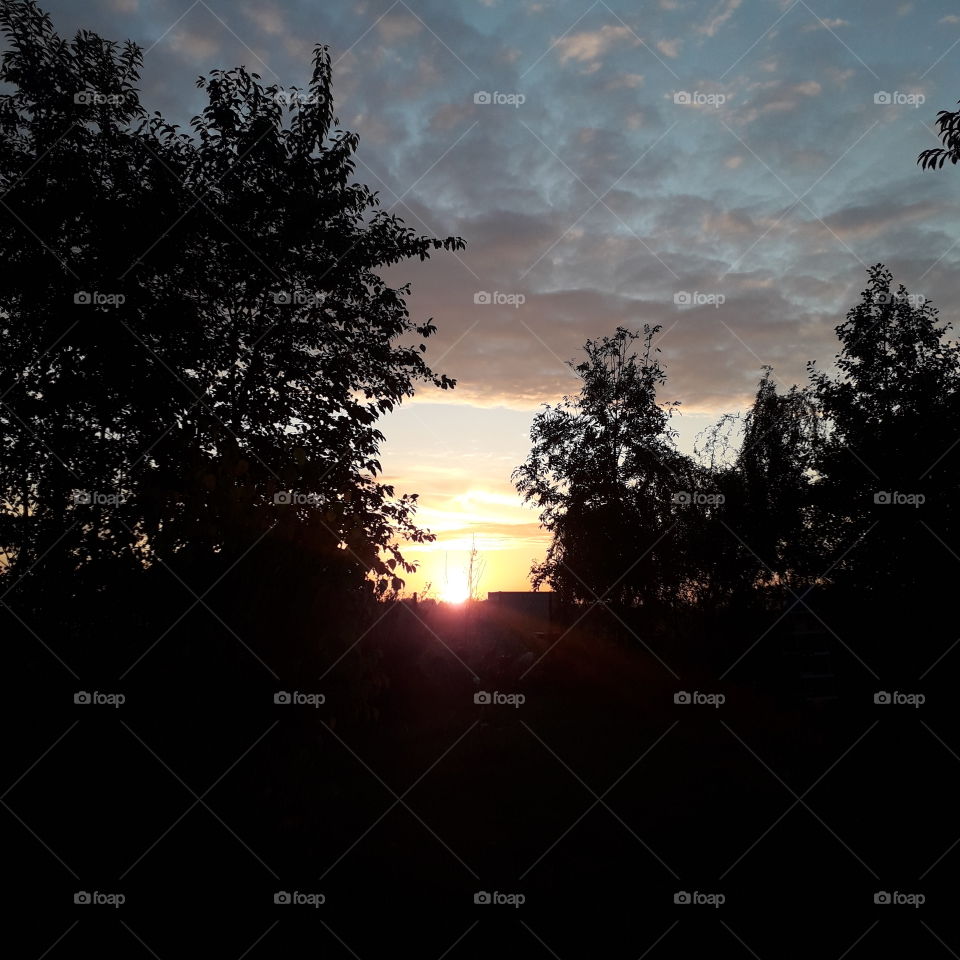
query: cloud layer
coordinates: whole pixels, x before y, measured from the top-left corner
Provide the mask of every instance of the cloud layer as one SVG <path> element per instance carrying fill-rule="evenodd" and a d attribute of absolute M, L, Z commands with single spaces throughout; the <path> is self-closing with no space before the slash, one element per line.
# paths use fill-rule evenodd
<path fill-rule="evenodd" d="M 680 399 L 691 414 L 733 410 L 748 401 L 764 364 L 772 364 L 783 383 L 802 381 L 808 358 L 827 365 L 835 351 L 834 327 L 859 295 L 868 265 L 884 260 L 913 293 L 928 295 L 950 319 L 958 292 L 958 172 L 922 173 L 914 163 L 920 150 L 936 144 L 932 122 L 960 96 L 953 47 L 960 39 L 960 21 L 948 0 L 912 5 L 893 0 L 834 0 L 812 7 L 801 0 L 664 0 L 637 6 L 554 0 L 368 0 L 334 5 L 308 0 L 150 0 L 47 0 L 61 33 L 87 26 L 115 39 L 134 38 L 148 50 L 143 86 L 145 104 L 183 123 L 201 106 L 192 79 L 211 68 L 245 63 L 269 81 L 304 86 L 313 43 L 328 43 L 335 61 L 334 88 L 340 122 L 361 135 L 356 178 L 379 190 L 382 203 L 423 233 L 464 236 L 467 251 L 389 270 L 392 282 L 413 281 L 412 311 L 440 325 L 430 355 L 436 366 L 460 381 L 452 397 L 426 394 L 419 400 L 424 458 L 462 454 L 461 438 L 450 436 L 452 413 L 467 403 L 489 412 L 487 439 L 519 412 L 556 399 L 574 386 L 564 362 L 577 356 L 584 341 L 624 325 L 657 324 L 669 379 L 663 399 Z M 506 496 L 512 465 L 493 458 L 480 466 L 478 487 Z M 421 488 L 434 482 L 400 455 L 396 472 Z M 434 505 L 458 513 L 448 488 Z"/>

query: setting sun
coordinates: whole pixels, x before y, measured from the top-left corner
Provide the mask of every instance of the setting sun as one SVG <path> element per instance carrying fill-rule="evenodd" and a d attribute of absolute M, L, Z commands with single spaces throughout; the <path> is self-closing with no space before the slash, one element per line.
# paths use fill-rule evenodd
<path fill-rule="evenodd" d="M 448 581 L 441 596 L 443 602 L 451 604 L 460 604 L 465 602 L 469 597 L 469 588 L 465 576 L 461 576 L 453 577 Z"/>

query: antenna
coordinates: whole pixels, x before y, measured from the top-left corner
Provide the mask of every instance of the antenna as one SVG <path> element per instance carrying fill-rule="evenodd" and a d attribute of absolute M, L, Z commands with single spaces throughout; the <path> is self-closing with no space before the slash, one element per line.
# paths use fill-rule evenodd
<path fill-rule="evenodd" d="M 476 535 L 474 534 L 472 538 L 472 544 L 469 556 L 469 560 L 467 572 L 467 581 L 468 595 L 470 600 L 479 600 L 479 587 L 484 575 L 486 568 L 486 560 L 479 555 L 476 546 Z"/>
<path fill-rule="evenodd" d="M 472 601 L 477 598 L 474 595 L 475 591 L 474 572 L 474 563 L 476 555 L 476 551 L 475 534 L 473 534 L 471 550 L 469 556 L 469 560 L 467 580 L 468 592 L 468 599 Z"/>

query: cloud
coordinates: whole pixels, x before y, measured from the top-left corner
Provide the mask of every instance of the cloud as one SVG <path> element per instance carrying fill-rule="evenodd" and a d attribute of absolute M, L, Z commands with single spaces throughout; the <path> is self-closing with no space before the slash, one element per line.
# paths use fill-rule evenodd
<path fill-rule="evenodd" d="M 606 89 L 610 90 L 622 88 L 635 89 L 642 87 L 645 79 L 643 75 L 632 73 L 624 73 L 616 76 L 606 84 Z"/>
<path fill-rule="evenodd" d="M 286 25 L 283 14 L 276 8 L 257 3 L 244 5 L 243 12 L 259 29 L 269 36 L 280 35 L 284 34 L 286 30 Z"/>
<path fill-rule="evenodd" d="M 420 33 L 422 29 L 422 24 L 417 18 L 407 14 L 390 14 L 378 20 L 376 26 L 377 32 L 382 40 L 388 44 L 394 44 L 402 40 L 410 39 Z"/>
<path fill-rule="evenodd" d="M 818 18 L 816 22 L 808 24 L 802 28 L 804 32 L 811 32 L 823 29 L 831 30 L 850 25 L 849 21 L 839 18 L 832 19 L 830 18 Z"/>
<path fill-rule="evenodd" d="M 702 24 L 697 28 L 701 34 L 713 37 L 726 22 L 730 20 L 741 4 L 743 0 L 722 0 L 712 10 L 706 22 Z"/>
<path fill-rule="evenodd" d="M 209 35 L 205 35 L 194 29 L 173 30 L 169 35 L 170 48 L 175 52 L 205 67 L 219 58 L 219 52 L 221 47 L 219 38 Z"/>
<path fill-rule="evenodd" d="M 745 126 L 753 124 L 759 119 L 774 114 L 786 114 L 794 111 L 810 98 L 818 96 L 822 91 L 822 86 L 818 81 L 808 80 L 797 83 L 788 82 L 785 78 L 754 82 L 744 90 L 743 95 L 735 104 L 739 104 L 739 111 L 736 116 L 737 122 Z"/>
<path fill-rule="evenodd" d="M 634 38 L 634 42 L 639 42 L 629 27 L 605 25 L 598 30 L 581 32 L 560 38 L 553 43 L 560 52 L 561 61 L 575 60 L 582 62 L 592 61 L 603 55 L 619 42 Z"/>
<path fill-rule="evenodd" d="M 446 103 L 438 107 L 430 117 L 429 126 L 431 130 L 437 132 L 458 129 L 464 129 L 469 123 L 469 119 L 473 108 L 473 104 L 461 103 Z"/>
<path fill-rule="evenodd" d="M 505 19 L 511 6 L 420 0 L 416 7 L 428 30 L 398 4 L 377 24 L 391 0 L 363 5 L 243 0 L 249 18 L 212 1 L 239 39 L 199 5 L 161 40 L 160 33 L 184 11 L 183 0 L 45 0 L 62 35 L 86 25 L 116 40 L 128 33 L 148 48 L 142 102 L 183 124 L 204 105 L 190 76 L 241 62 L 276 80 L 249 52 L 255 49 L 285 85 L 305 86 L 314 41 L 332 45 L 337 113 L 362 136 L 354 179 L 380 191 L 382 204 L 419 233 L 464 236 L 467 250 L 391 266 L 382 273 L 391 286 L 412 282 L 411 317 L 436 319 L 439 333 L 428 341 L 427 360 L 460 382 L 453 393 L 423 388 L 405 409 L 416 416 L 395 444 L 392 419 L 385 467 L 406 480 L 397 489 L 422 490 L 448 529 L 467 533 L 473 509 L 491 523 L 527 522 L 501 502 L 451 502 L 471 488 L 509 497 L 508 471 L 524 457 L 531 411 L 578 387 L 564 361 L 581 357 L 583 342 L 624 325 L 660 324 L 668 382 L 662 398 L 683 400 L 684 423 L 750 402 L 762 362 L 772 362 L 782 383 L 804 382 L 807 358 L 828 365 L 837 348 L 834 327 L 865 286 L 864 263 L 887 262 L 898 278 L 943 306 L 960 299 L 960 214 L 950 198 L 951 170 L 926 176 L 915 169 L 916 154 L 925 146 L 924 111 L 879 110 L 872 104 L 878 81 L 823 29 L 848 26 L 837 19 L 818 22 L 800 8 L 752 47 L 770 23 L 768 3 L 662 1 L 644 6 L 643 30 L 653 37 L 694 36 L 699 42 L 657 51 L 682 79 L 670 75 L 624 23 L 587 20 L 565 36 L 571 18 L 560 3 L 525 4 L 530 15 Z M 896 21 L 899 43 L 891 48 L 877 31 L 857 34 L 856 53 L 887 76 L 914 77 L 945 44 L 939 25 L 960 23 L 944 4 L 931 19 L 915 16 Z M 689 111 L 671 102 L 674 88 L 724 93 L 724 107 Z M 482 90 L 525 93 L 524 106 L 474 105 L 473 93 Z M 672 299 L 677 291 L 724 294 L 724 305 L 681 309 Z M 474 305 L 479 290 L 525 294 L 520 308 Z M 877 1 L 877 18 L 893 16 L 901 0 Z M 681 33 L 681 20 L 700 7 L 705 12 Z M 744 52 L 721 86 L 710 86 Z"/>
<path fill-rule="evenodd" d="M 943 203 L 928 201 L 920 201 L 912 203 L 880 202 L 849 206 L 828 215 L 824 220 L 828 227 L 842 238 L 850 238 L 858 236 L 874 236 L 886 230 L 914 221 L 927 221 L 943 211 Z"/>
<path fill-rule="evenodd" d="M 664 39 L 657 42 L 656 47 L 661 53 L 670 58 L 678 58 L 683 42 L 681 38 L 669 40 Z"/>

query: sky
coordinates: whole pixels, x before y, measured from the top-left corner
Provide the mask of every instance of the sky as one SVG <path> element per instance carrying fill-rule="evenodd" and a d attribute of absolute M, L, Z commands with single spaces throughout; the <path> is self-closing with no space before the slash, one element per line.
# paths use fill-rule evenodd
<path fill-rule="evenodd" d="M 427 355 L 432 367 L 459 381 L 453 393 L 426 388 L 383 422 L 385 478 L 401 491 L 420 493 L 420 519 L 439 539 L 407 554 L 421 564 L 407 588 L 442 595 L 460 582 L 473 538 L 485 568 L 480 590 L 528 589 L 528 570 L 548 545 L 534 512 L 520 503 L 509 477 L 527 453 L 530 424 L 538 409 L 578 389 L 566 362 L 580 357 L 584 340 L 647 323 L 662 325 L 657 341 L 668 378 L 660 399 L 680 401 L 679 446 L 689 452 L 699 431 L 749 403 L 766 363 L 783 386 L 805 382 L 808 359 L 828 368 L 836 349 L 834 328 L 858 298 L 869 265 L 884 261 L 911 294 L 929 297 L 950 321 L 958 298 L 960 169 L 922 173 L 915 163 L 919 151 L 937 145 L 935 117 L 960 99 L 960 7 L 947 0 L 656 0 L 628 3 L 580 0 L 45 0 L 61 35 L 86 27 L 114 40 L 133 39 L 145 49 L 142 103 L 183 124 L 203 106 L 194 82 L 201 73 L 242 64 L 281 86 L 306 86 L 314 44 L 331 46 L 335 105 L 342 127 L 360 135 L 355 179 L 379 191 L 382 204 L 422 234 L 463 237 L 467 250 L 390 268 L 384 275 L 393 284 L 412 283 L 411 316 L 438 324 Z"/>

